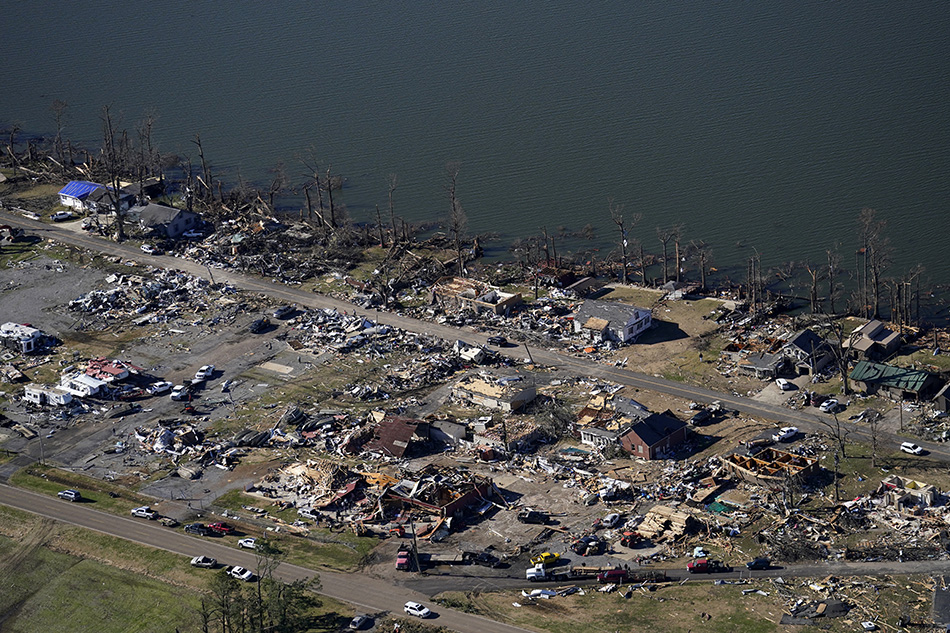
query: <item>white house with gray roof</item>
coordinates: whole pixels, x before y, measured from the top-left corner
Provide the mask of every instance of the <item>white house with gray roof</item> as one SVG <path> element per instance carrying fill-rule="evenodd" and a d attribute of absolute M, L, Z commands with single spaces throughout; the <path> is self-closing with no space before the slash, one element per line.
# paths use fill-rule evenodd
<path fill-rule="evenodd" d="M 593 340 L 598 341 L 613 341 L 620 344 L 627 344 L 632 342 L 643 332 L 652 327 L 652 315 L 651 310 L 617 302 L 594 300 L 586 300 L 574 314 L 574 328 L 576 333 L 583 333 Z"/>

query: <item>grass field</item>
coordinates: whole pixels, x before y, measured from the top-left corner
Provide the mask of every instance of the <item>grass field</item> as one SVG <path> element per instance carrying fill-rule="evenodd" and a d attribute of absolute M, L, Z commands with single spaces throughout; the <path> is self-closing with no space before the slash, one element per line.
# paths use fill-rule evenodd
<path fill-rule="evenodd" d="M 187 557 L 140 545 L 114 537 L 36 517 L 29 513 L 0 506 L 0 630 L 18 633 L 48 633 L 52 631 L 94 631 L 98 633 L 153 631 L 201 631 L 200 620 L 197 609 L 200 596 L 215 572 L 191 567 Z M 309 614 L 313 632 L 338 631 L 353 615 L 352 607 L 327 598 L 322 598 Z"/>
<path fill-rule="evenodd" d="M 58 469 L 49 465 L 33 464 L 15 473 L 10 479 L 10 484 L 32 491 L 53 496 L 63 489 L 70 488 L 77 489 L 94 509 L 117 514 L 127 515 L 132 508 L 153 503 L 155 500 L 131 491 L 125 486 Z"/>

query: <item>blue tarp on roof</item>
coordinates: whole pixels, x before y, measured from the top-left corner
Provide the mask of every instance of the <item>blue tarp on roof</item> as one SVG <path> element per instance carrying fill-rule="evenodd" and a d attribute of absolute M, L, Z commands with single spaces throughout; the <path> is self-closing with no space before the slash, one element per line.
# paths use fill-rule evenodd
<path fill-rule="evenodd" d="M 96 183 L 85 181 L 71 181 L 58 193 L 61 195 L 72 197 L 79 199 L 83 199 L 96 189 L 102 186 Z"/>

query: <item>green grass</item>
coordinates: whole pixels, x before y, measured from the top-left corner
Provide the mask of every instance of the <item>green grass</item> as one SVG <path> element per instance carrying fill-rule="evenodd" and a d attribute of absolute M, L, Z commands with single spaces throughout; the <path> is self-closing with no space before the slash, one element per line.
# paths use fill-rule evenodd
<path fill-rule="evenodd" d="M 286 553 L 288 562 L 311 568 L 322 568 L 345 571 L 355 569 L 380 541 L 374 537 L 360 537 L 349 531 L 336 532 L 325 528 L 311 528 L 309 536 L 300 536 L 285 532 L 271 532 L 258 528 L 250 528 L 244 531 L 253 536 L 266 537 L 275 541 Z M 241 507 L 245 505 L 260 507 L 268 510 L 271 516 L 275 516 L 289 523 L 297 519 L 296 510 L 292 508 L 280 511 L 275 508 L 269 508 L 258 498 L 247 495 L 239 491 L 231 491 L 217 498 L 213 504 L 245 517 L 251 515 Z M 225 537 L 236 541 L 237 537 Z"/>
<path fill-rule="evenodd" d="M 22 469 L 11 476 L 10 481 L 12 485 L 43 494 L 54 496 L 60 491 L 67 488 L 76 488 L 94 509 L 115 514 L 127 515 L 132 508 L 155 503 L 155 499 L 132 492 L 125 486 L 58 469 L 49 465 L 33 464 Z M 110 496 L 110 492 L 117 496 Z"/>

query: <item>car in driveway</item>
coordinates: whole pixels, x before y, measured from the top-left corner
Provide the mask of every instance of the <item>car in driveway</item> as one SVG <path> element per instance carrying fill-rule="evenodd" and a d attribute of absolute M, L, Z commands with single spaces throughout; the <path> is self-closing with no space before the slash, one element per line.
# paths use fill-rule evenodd
<path fill-rule="evenodd" d="M 148 506 L 141 506 L 131 510 L 131 515 L 137 517 L 152 520 L 159 518 L 159 513 L 153 510 Z"/>
<path fill-rule="evenodd" d="M 233 566 L 226 569 L 226 573 L 232 577 L 242 581 L 249 582 L 254 579 L 254 573 L 248 569 L 238 566 Z"/>
<path fill-rule="evenodd" d="M 831 398 L 821 403 L 819 407 L 820 411 L 827 413 L 832 413 L 837 411 L 839 407 L 839 402 L 835 399 Z"/>
<path fill-rule="evenodd" d="M 217 566 L 217 560 L 207 556 L 201 555 L 195 557 L 191 559 L 191 565 L 196 567 L 203 568 L 213 568 Z"/>
<path fill-rule="evenodd" d="M 257 549 L 257 539 L 253 537 L 249 537 L 247 538 L 243 538 L 238 541 L 239 547 L 249 549 Z"/>
<path fill-rule="evenodd" d="M 421 618 L 426 618 L 430 616 L 432 612 L 426 607 L 420 603 L 412 601 L 410 601 L 404 604 L 404 612 L 409 615 Z"/>
<path fill-rule="evenodd" d="M 79 491 L 72 489 L 68 489 L 58 492 L 57 495 L 58 497 L 72 502 L 79 502 L 82 498 L 81 494 Z"/>
<path fill-rule="evenodd" d="M 215 371 L 215 365 L 203 365 L 195 374 L 194 379 L 197 381 L 201 381 L 210 379 L 213 375 Z"/>
<path fill-rule="evenodd" d="M 170 390 L 174 386 L 172 382 L 166 381 L 161 381 L 150 384 L 146 388 L 146 392 L 152 395 L 157 395 L 165 392 Z"/>
<path fill-rule="evenodd" d="M 74 214 L 70 211 L 58 211 L 50 216 L 52 221 L 56 222 L 60 222 L 69 220 L 73 218 Z"/>
<path fill-rule="evenodd" d="M 783 427 L 771 436 L 774 442 L 787 442 L 792 440 L 797 435 L 799 431 L 797 427 L 793 427 Z"/>
<path fill-rule="evenodd" d="M 783 391 L 787 391 L 793 389 L 793 384 L 785 378 L 776 378 L 775 382 L 779 389 Z"/>
<path fill-rule="evenodd" d="M 359 630 L 365 627 L 370 623 L 370 619 L 368 615 L 362 614 L 357 614 L 350 622 L 348 626 L 349 630 Z"/>
<path fill-rule="evenodd" d="M 915 455 L 921 455 L 924 453 L 924 449 L 918 445 L 914 443 L 910 442 L 903 442 L 900 446 L 900 450 L 903 452 Z"/>

